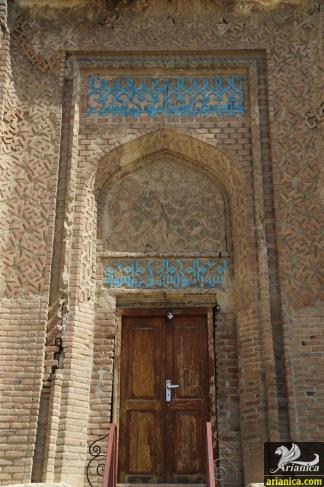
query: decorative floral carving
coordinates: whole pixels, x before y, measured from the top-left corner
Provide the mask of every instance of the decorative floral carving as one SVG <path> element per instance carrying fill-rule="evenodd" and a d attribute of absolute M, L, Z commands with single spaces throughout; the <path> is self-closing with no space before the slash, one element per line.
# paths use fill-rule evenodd
<path fill-rule="evenodd" d="M 213 254 L 226 249 L 225 220 L 225 207 L 224 196 L 213 180 L 182 159 L 165 153 L 152 162 L 148 162 L 145 166 L 113 184 L 109 189 L 106 197 L 103 226 L 104 249 L 114 251 L 139 252 L 186 252 L 196 253 L 200 255 Z"/>

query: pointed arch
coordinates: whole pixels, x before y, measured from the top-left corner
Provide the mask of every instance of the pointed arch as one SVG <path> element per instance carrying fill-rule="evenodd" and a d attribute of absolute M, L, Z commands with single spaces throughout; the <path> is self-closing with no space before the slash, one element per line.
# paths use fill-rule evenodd
<path fill-rule="evenodd" d="M 214 143 L 207 143 L 192 135 L 174 129 L 162 128 L 148 133 L 120 145 L 101 158 L 97 166 L 96 174 L 93 174 L 94 180 L 94 191 L 98 203 L 109 181 L 117 180 L 125 176 L 150 160 L 150 156 L 163 152 L 167 152 L 188 161 L 213 178 L 226 194 L 229 204 L 229 210 L 231 222 L 231 230 L 235 263 L 236 284 L 239 299 L 251 301 L 246 278 L 249 274 L 249 248 L 254 240 L 251 230 L 254 224 L 246 210 L 253 205 L 253 196 L 249 190 L 244 173 L 238 162 L 232 159 Z"/>
<path fill-rule="evenodd" d="M 238 191 L 242 194 L 246 188 L 245 178 L 242 170 L 239 166 L 237 162 L 232 160 L 225 152 L 218 147 L 216 143 L 207 143 L 193 136 L 177 130 L 165 128 L 154 131 L 124 143 L 111 151 L 100 160 L 97 169 L 95 177 L 95 191 L 97 195 L 110 177 L 121 177 L 131 171 L 138 165 L 138 161 L 160 152 L 168 152 L 188 160 L 202 169 L 218 180 L 230 197 Z"/>

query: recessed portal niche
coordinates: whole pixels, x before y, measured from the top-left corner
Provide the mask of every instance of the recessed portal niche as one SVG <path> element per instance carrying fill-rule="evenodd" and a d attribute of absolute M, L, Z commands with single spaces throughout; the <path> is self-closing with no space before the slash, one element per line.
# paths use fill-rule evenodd
<path fill-rule="evenodd" d="M 103 249 L 112 252 L 180 253 L 206 255 L 226 251 L 226 205 L 223 192 L 212 179 L 193 164 L 177 156 L 165 152 L 145 159 L 136 169 L 119 179 L 114 178 L 105 191 L 102 227 Z"/>

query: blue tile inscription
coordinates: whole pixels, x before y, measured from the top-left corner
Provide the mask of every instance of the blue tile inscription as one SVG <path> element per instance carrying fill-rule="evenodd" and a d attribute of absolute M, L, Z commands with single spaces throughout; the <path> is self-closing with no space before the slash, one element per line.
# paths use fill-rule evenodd
<path fill-rule="evenodd" d="M 95 114 L 102 116 L 140 117 L 142 115 L 153 117 L 157 115 L 174 116 L 186 116 L 229 115 L 244 114 L 244 77 L 236 75 L 205 77 L 192 77 L 184 76 L 164 78 L 129 76 L 110 78 L 88 75 L 87 97 L 88 101 L 86 112 L 87 117 Z"/>
<path fill-rule="evenodd" d="M 186 258 L 182 259 L 174 258 L 138 258 L 134 259 L 124 258 L 119 260 L 113 259 L 105 265 L 104 270 L 103 284 L 111 288 L 144 289 L 160 289 L 171 288 L 176 289 L 199 288 L 216 288 L 224 284 L 225 271 L 227 267 L 227 261 L 225 260 L 206 258 Z"/>

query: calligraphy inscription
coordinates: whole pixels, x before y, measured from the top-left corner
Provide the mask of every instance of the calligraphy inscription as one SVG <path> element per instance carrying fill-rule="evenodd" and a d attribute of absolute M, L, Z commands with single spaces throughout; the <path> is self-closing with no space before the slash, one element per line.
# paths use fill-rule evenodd
<path fill-rule="evenodd" d="M 184 77 L 162 78 L 126 76 L 115 78 L 111 78 L 89 75 L 87 92 L 88 96 L 88 105 L 86 111 L 87 117 L 95 114 L 102 116 L 140 117 L 142 115 L 153 117 L 157 115 L 176 116 L 182 116 L 229 115 L 244 114 L 244 78 L 238 75 L 206 77 Z"/>
<path fill-rule="evenodd" d="M 104 273 L 103 284 L 111 288 L 144 289 L 158 289 L 171 288 L 176 289 L 199 288 L 203 288 L 207 289 L 216 288 L 224 284 L 225 271 L 227 267 L 227 261 L 225 260 L 206 258 L 186 258 L 182 259 L 174 258 L 138 258 L 134 259 L 125 258 L 118 260 L 112 259 L 104 268 Z"/>

